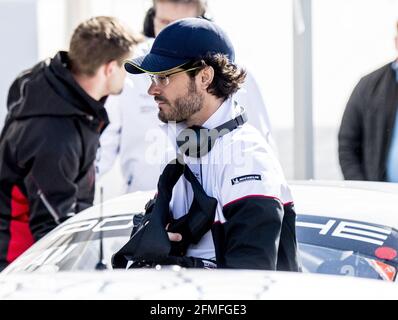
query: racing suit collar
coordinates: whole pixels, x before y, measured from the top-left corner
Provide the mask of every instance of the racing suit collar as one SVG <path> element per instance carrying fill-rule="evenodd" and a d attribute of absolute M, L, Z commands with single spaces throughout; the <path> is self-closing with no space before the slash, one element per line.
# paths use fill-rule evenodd
<path fill-rule="evenodd" d="M 236 111 L 233 103 L 233 99 L 231 98 L 224 101 L 224 102 L 219 108 L 203 125 L 203 127 L 209 129 L 213 129 L 234 118 L 236 114 Z"/>

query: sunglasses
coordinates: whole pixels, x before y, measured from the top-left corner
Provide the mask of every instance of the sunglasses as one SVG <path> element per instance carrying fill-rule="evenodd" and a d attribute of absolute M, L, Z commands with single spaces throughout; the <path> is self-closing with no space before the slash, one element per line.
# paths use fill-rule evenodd
<path fill-rule="evenodd" d="M 149 76 L 153 84 L 157 85 L 158 86 L 166 87 L 170 82 L 170 76 L 181 73 L 188 72 L 196 70 L 200 68 L 202 68 L 202 66 L 198 67 L 196 67 L 185 70 L 181 70 L 165 75 L 156 75 L 150 74 Z"/>

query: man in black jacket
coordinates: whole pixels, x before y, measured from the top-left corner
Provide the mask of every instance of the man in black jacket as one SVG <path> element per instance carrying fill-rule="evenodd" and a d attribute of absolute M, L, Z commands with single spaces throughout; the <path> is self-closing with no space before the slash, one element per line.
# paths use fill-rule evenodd
<path fill-rule="evenodd" d="M 392 182 L 398 182 L 398 129 L 397 124 L 398 90 L 397 61 L 386 65 L 361 79 L 348 102 L 342 121 L 339 134 L 339 158 L 342 171 L 346 180 L 385 181 Z M 395 44 L 398 50 L 398 37 Z"/>
<path fill-rule="evenodd" d="M 116 19 L 108 17 L 95 17 L 79 25 L 72 36 L 69 52 L 58 52 L 54 58 L 41 62 L 29 70 L 22 73 L 11 86 L 8 98 L 8 115 L 1 135 L 0 146 L 0 271 L 38 240 L 67 218 L 92 205 L 94 192 L 94 162 L 99 141 L 99 136 L 108 123 L 108 117 L 103 105 L 108 94 L 117 94 L 121 92 L 126 74 L 122 62 L 129 56 L 138 39 Z"/>

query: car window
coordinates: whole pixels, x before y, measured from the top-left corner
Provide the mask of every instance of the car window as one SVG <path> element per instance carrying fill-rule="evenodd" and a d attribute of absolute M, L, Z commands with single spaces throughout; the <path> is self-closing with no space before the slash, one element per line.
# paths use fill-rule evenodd
<path fill-rule="evenodd" d="M 391 264 L 386 263 L 378 259 L 367 257 L 351 251 L 344 251 L 311 245 L 305 244 L 299 244 L 300 252 L 300 257 L 302 264 L 303 272 L 313 273 L 328 274 L 348 276 L 375 279 L 390 281 L 394 281 L 397 274 L 397 268 Z"/>
<path fill-rule="evenodd" d="M 103 219 L 96 219 L 84 220 L 63 225 L 43 239 L 22 255 L 4 271 L 5 273 L 42 271 L 44 272 L 75 271 L 94 270 L 100 260 L 100 256 L 103 255 L 106 266 L 111 270 L 111 261 L 112 255 L 122 247 L 128 240 L 132 230 L 134 214 L 127 214 L 108 217 Z M 101 242 L 102 244 L 102 254 L 101 251 Z"/>
<path fill-rule="evenodd" d="M 343 275 L 367 278 L 395 281 L 397 276 L 398 264 L 398 232 L 391 228 L 384 226 L 371 224 L 349 220 L 343 220 L 330 217 L 323 217 L 312 215 L 298 215 L 296 224 L 297 226 L 297 237 L 299 244 L 300 257 L 304 272 Z"/>

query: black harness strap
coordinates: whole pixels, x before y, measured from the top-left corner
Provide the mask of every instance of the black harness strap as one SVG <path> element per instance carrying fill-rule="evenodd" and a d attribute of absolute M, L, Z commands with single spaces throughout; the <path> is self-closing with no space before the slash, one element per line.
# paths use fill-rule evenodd
<path fill-rule="evenodd" d="M 214 222 L 217 200 L 206 195 L 203 188 L 187 165 L 183 164 L 181 160 L 175 160 L 168 164 L 160 177 L 158 185 L 158 194 L 151 212 L 147 212 L 140 224 L 126 245 L 112 257 L 112 264 L 114 268 L 126 268 L 129 261 L 140 264 L 155 264 L 170 260 L 170 257 L 181 257 L 185 255 L 189 245 L 198 243 L 203 236 L 210 230 Z M 180 219 L 170 221 L 170 213 L 169 206 L 172 196 L 173 189 L 183 174 L 187 181 L 191 184 L 194 196 L 193 202 L 187 214 Z M 183 240 L 178 243 L 171 243 L 168 237 L 167 231 L 182 234 Z M 169 228 L 166 232 L 166 226 L 170 224 Z"/>

